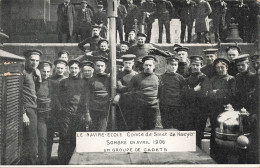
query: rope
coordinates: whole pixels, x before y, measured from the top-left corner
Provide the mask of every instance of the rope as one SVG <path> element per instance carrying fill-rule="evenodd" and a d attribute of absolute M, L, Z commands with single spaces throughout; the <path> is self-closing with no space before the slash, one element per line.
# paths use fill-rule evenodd
<path fill-rule="evenodd" d="M 117 105 L 119 108 L 119 110 L 124 122 L 127 129 L 128 131 L 128 126 L 123 114 L 120 106 L 119 105 L 118 103 Z"/>

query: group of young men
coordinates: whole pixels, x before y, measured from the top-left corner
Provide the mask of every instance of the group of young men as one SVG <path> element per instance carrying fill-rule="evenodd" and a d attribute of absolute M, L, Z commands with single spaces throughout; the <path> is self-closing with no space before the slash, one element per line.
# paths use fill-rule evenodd
<path fill-rule="evenodd" d="M 132 28 L 141 29 L 145 30 L 147 34 L 146 42 L 149 43 L 151 39 L 151 32 L 156 18 L 158 19 L 159 33 L 158 43 L 162 43 L 163 27 L 165 27 L 166 37 L 166 42 L 171 43 L 171 30 L 170 22 L 172 18 L 179 18 L 181 23 L 180 43 L 195 41 L 192 37 L 192 32 L 194 21 L 195 23 L 195 32 L 197 36 L 196 42 L 201 43 L 209 43 L 210 41 L 209 37 L 210 25 L 208 18 L 210 17 L 213 21 L 212 29 L 215 37 L 215 42 L 225 42 L 228 35 L 229 26 L 232 22 L 232 17 L 234 18 L 234 22 L 238 24 L 239 34 L 244 42 L 252 42 L 256 41 L 256 29 L 259 18 L 259 2 L 256 1 L 252 2 L 250 6 L 241 0 L 232 6 L 223 0 L 217 0 L 210 3 L 204 0 L 188 0 L 177 2 L 173 5 L 170 0 L 147 0 L 138 6 L 133 4 L 133 0 L 127 0 L 124 5 L 120 3 L 120 0 L 117 0 L 118 6 L 116 22 L 116 28 L 118 32 L 120 41 L 128 41 L 128 35 Z M 90 6 L 86 0 L 82 0 L 81 5 L 81 9 L 75 11 L 74 6 L 70 4 L 70 0 L 64 0 L 64 3 L 60 4 L 57 11 L 58 16 L 57 29 L 59 42 L 62 42 L 62 34 L 67 34 L 67 42 L 70 42 L 74 31 L 75 32 L 77 41 L 81 41 L 91 36 L 92 24 L 96 23 L 98 25 L 102 27 L 102 37 L 106 38 L 107 25 L 108 21 L 106 12 L 102 3 L 98 5 L 98 9 L 96 13 L 93 12 L 93 7 Z M 185 39 L 186 27 L 187 29 L 187 39 Z"/>

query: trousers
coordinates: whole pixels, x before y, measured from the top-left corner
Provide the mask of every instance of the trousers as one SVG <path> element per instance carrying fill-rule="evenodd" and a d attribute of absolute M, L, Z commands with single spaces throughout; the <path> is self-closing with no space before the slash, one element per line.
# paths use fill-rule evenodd
<path fill-rule="evenodd" d="M 23 136 L 22 147 L 22 151 L 21 164 L 26 165 L 35 165 L 37 161 L 38 145 L 37 126 L 37 120 L 36 109 L 32 108 L 26 108 L 26 113 L 28 117 L 30 122 L 29 126 L 24 127 L 23 130 Z"/>

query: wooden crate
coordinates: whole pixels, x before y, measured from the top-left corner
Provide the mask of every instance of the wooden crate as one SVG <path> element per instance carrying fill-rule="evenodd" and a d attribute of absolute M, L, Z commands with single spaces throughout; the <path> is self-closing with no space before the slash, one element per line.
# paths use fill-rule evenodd
<path fill-rule="evenodd" d="M 19 163 L 21 156 L 22 125 L 22 104 L 21 100 L 22 88 L 22 76 L 23 64 L 24 58 L 15 55 L 4 51 L 0 49 L 0 117 L 0 161 L 0 165 L 6 165 L 15 164 Z"/>

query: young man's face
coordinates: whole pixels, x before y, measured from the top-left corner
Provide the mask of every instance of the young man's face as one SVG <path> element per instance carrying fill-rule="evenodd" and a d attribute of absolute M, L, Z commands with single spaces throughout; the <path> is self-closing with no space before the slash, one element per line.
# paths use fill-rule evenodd
<path fill-rule="evenodd" d="M 125 68 L 121 65 L 116 65 L 117 71 L 118 73 L 123 71 L 123 68 Z"/>
<path fill-rule="evenodd" d="M 73 64 L 69 67 L 71 77 L 72 76 L 77 76 L 79 74 L 80 70 L 79 66 L 77 66 L 79 65 L 75 63 Z"/>
<path fill-rule="evenodd" d="M 36 69 L 37 68 L 39 64 L 40 56 L 38 55 L 32 55 L 28 58 L 27 62 L 27 66 L 32 69 Z"/>
<path fill-rule="evenodd" d="M 171 61 L 167 63 L 167 72 L 172 72 L 176 73 L 176 72 L 178 68 L 178 61 Z"/>
<path fill-rule="evenodd" d="M 227 65 L 221 62 L 220 62 L 215 65 L 215 69 L 218 75 L 226 75 L 227 73 L 227 69 L 228 71 Z"/>
<path fill-rule="evenodd" d="M 98 73 L 104 73 L 106 68 L 106 64 L 105 63 L 101 61 L 97 61 L 95 65 L 95 71 Z"/>
<path fill-rule="evenodd" d="M 126 70 L 131 71 L 133 67 L 134 63 L 134 61 L 123 61 L 124 66 L 124 70 Z"/>
<path fill-rule="evenodd" d="M 227 53 L 229 61 L 230 60 L 231 61 L 235 58 L 239 56 L 239 52 L 235 49 L 229 49 Z"/>
<path fill-rule="evenodd" d="M 247 61 L 244 61 L 236 63 L 237 67 L 237 69 L 239 73 L 248 71 L 249 66 L 249 62 Z"/>
<path fill-rule="evenodd" d="M 93 28 L 93 31 L 92 29 L 93 36 L 99 36 L 100 32 L 100 28 Z"/>
<path fill-rule="evenodd" d="M 153 73 L 154 69 L 155 69 L 155 65 L 153 60 L 146 60 L 143 65 L 144 71 L 146 73 Z"/>
<path fill-rule="evenodd" d="M 180 51 L 179 50 L 178 55 L 179 62 L 186 62 L 187 61 L 188 53 L 185 51 Z"/>
<path fill-rule="evenodd" d="M 192 62 L 190 66 L 191 70 L 192 73 L 199 72 L 200 72 L 201 67 L 202 69 L 202 64 L 200 63 Z"/>
<path fill-rule="evenodd" d="M 51 67 L 49 66 L 43 66 L 45 67 L 41 68 L 40 72 L 41 72 L 42 79 L 46 79 L 45 80 L 49 78 L 50 77 Z"/>
<path fill-rule="evenodd" d="M 101 51 L 105 51 L 108 50 L 108 46 L 107 42 L 102 42 L 102 44 L 101 42 L 99 47 Z"/>
<path fill-rule="evenodd" d="M 120 51 L 124 53 L 125 52 L 128 50 L 128 46 L 124 44 L 121 44 L 120 47 Z"/>
<path fill-rule="evenodd" d="M 94 69 L 92 67 L 88 66 L 84 66 L 82 69 L 82 73 L 84 78 L 91 78 L 93 75 Z"/>
<path fill-rule="evenodd" d="M 56 70 L 55 68 L 56 71 L 55 71 L 57 75 L 64 75 L 64 73 L 66 69 L 66 65 L 62 63 L 58 63 L 56 66 Z"/>
<path fill-rule="evenodd" d="M 98 8 L 98 11 L 101 12 L 103 11 L 103 8 Z"/>
<path fill-rule="evenodd" d="M 139 46 L 140 45 L 144 45 L 146 40 L 146 38 L 144 37 L 138 36 L 137 38 Z"/>
<path fill-rule="evenodd" d="M 135 40 L 135 36 L 136 36 L 134 31 L 130 31 L 129 34 L 128 39 L 129 37 L 130 42 L 132 40 Z"/>
<path fill-rule="evenodd" d="M 82 3 L 81 6 L 82 4 L 82 8 L 87 8 L 87 3 Z"/>
<path fill-rule="evenodd" d="M 205 58 L 207 62 L 207 65 L 213 64 L 214 60 L 218 57 L 214 54 L 207 54 L 206 53 Z"/>
<path fill-rule="evenodd" d="M 68 61 L 68 54 L 64 53 L 60 55 L 60 59 L 67 61 Z"/>

